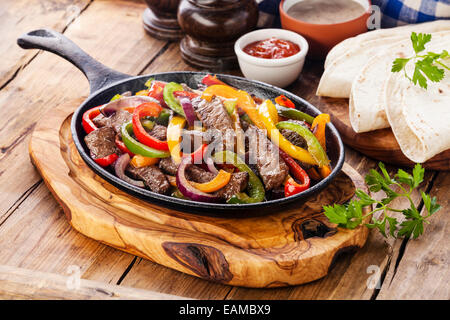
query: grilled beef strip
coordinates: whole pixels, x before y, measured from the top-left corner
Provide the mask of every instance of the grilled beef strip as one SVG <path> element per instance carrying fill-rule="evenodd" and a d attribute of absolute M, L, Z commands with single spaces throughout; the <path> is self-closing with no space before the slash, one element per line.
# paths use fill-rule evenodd
<path fill-rule="evenodd" d="M 307 148 L 307 143 L 305 139 L 302 136 L 295 132 L 287 129 L 282 129 L 280 132 L 285 138 L 293 144 L 299 147 L 303 148 Z M 294 120 L 287 120 L 287 122 L 289 122 L 302 125 L 303 126 L 309 130 L 309 128 L 304 121 Z"/>
<path fill-rule="evenodd" d="M 255 126 L 251 125 L 247 131 L 246 136 L 248 140 L 249 150 L 249 164 L 255 164 L 260 177 L 263 181 L 266 190 L 270 190 L 279 187 L 284 181 L 288 175 L 289 169 L 285 162 L 279 155 L 279 150 L 266 136 L 260 129 Z"/>
<path fill-rule="evenodd" d="M 166 141 L 167 139 L 167 127 L 163 126 L 164 125 L 155 124 L 151 131 L 150 130 L 149 135 L 161 141 Z"/>
<path fill-rule="evenodd" d="M 162 171 L 157 167 L 153 165 L 139 168 L 136 168 L 128 164 L 126 171 L 132 178 L 144 181 L 144 184 L 152 191 L 161 194 L 168 194 L 170 187 L 170 185 L 166 177 Z"/>
<path fill-rule="evenodd" d="M 213 195 L 218 196 L 223 199 L 228 200 L 234 195 L 245 190 L 247 188 L 248 180 L 249 176 L 247 172 L 238 172 L 236 173 L 232 173 L 231 179 L 227 185 L 217 191 L 213 193 Z"/>
<path fill-rule="evenodd" d="M 104 116 L 103 114 L 99 114 L 99 115 L 95 117 L 92 121 L 98 128 L 100 128 L 108 125 L 109 119 L 109 118 Z"/>
<path fill-rule="evenodd" d="M 162 158 L 159 163 L 159 168 L 164 172 L 168 174 L 173 176 L 176 175 L 177 169 L 178 169 L 178 165 L 173 161 L 171 157 L 167 157 L 169 158 Z"/>
<path fill-rule="evenodd" d="M 212 140 L 216 140 L 214 138 L 215 134 L 220 134 L 222 138 L 222 143 L 226 150 L 234 150 L 235 142 L 235 134 L 232 121 L 221 101 L 219 98 L 215 97 L 210 101 L 205 100 L 199 97 L 192 99 L 192 104 L 196 113 L 198 118 L 200 119 L 202 123 L 209 131 L 208 133 L 212 136 Z"/>
<path fill-rule="evenodd" d="M 84 139 L 86 144 L 90 151 L 91 156 L 93 159 L 97 159 L 105 157 L 110 155 L 114 153 L 120 153 L 116 146 L 115 141 L 115 134 L 114 130 L 110 127 L 103 127 L 89 133 Z"/>
<path fill-rule="evenodd" d="M 108 118 L 107 126 L 112 127 L 116 133 L 120 134 L 121 128 L 123 124 L 132 121 L 132 114 L 129 112 L 125 110 L 121 109 L 118 109 L 113 115 Z"/>

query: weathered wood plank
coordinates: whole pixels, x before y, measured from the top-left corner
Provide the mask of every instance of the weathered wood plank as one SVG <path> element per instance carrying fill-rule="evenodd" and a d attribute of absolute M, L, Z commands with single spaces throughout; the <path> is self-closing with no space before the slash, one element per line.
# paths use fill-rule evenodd
<path fill-rule="evenodd" d="M 30 299 L 39 300 L 43 299 L 48 300 L 62 299 L 67 300 L 139 300 L 143 299 L 148 300 L 166 300 L 183 299 L 185 298 L 150 291 L 114 285 L 107 284 L 103 282 L 81 279 L 77 278 L 77 274 L 67 276 L 8 266 L 0 265 L 0 299 Z"/>
<path fill-rule="evenodd" d="M 88 238 L 74 230 L 67 221 L 61 208 L 44 184 L 40 184 L 36 190 L 30 195 L 0 227 L 0 264 L 60 274 L 67 275 L 71 266 L 79 268 L 83 277 L 116 284 L 124 271 L 133 260 L 134 256 L 115 250 Z M 91 272 L 93 268 L 97 269 L 95 273 Z M 88 271 L 86 276 L 83 274 Z"/>
<path fill-rule="evenodd" d="M 164 293 L 177 295 L 197 299 L 219 300 L 224 299 L 227 294 L 233 287 L 223 285 L 194 277 L 159 265 L 153 262 L 140 258 L 125 277 L 121 284 L 129 287 L 138 288 Z"/>
<path fill-rule="evenodd" d="M 0 61 L 0 87 L 7 83 L 20 68 L 31 60 L 37 53 L 36 51 L 25 51 L 17 46 L 16 40 L 21 34 L 37 28 L 50 28 L 61 32 L 69 24 L 84 10 L 91 0 L 70 0 L 52 1 L 40 0 L 36 1 L 20 0 L 3 0 L 0 4 L 0 30 L 2 30 L 2 40 L 0 44 L 0 55 L 2 58 Z"/>
<path fill-rule="evenodd" d="M 421 237 L 415 240 L 411 239 L 407 242 L 403 255 L 398 265 L 399 266 L 391 265 L 389 274 L 377 298 L 378 299 L 391 299 L 395 300 L 404 299 L 435 299 L 450 300 L 450 271 L 449 267 L 450 261 L 450 253 L 448 247 L 450 240 L 450 220 L 449 216 L 450 204 L 449 192 L 450 188 L 450 173 L 446 172 L 439 172 L 431 190 L 431 195 L 436 197 L 443 208 L 429 219 L 430 224 L 425 224 L 425 232 Z M 425 214 L 424 209 L 421 214 Z"/>
<path fill-rule="evenodd" d="M 5 214 L 24 193 L 40 179 L 30 164 L 27 152 L 28 138 L 37 121 L 44 113 L 62 102 L 88 95 L 88 85 L 82 74 L 69 63 L 50 53 L 41 53 L 21 73 L 0 92 L 0 167 L 0 222 Z M 138 74 L 166 43 L 147 36 L 143 28 L 140 18 L 146 4 L 127 1 L 100 1 L 92 3 L 75 22 L 70 25 L 65 34 L 93 56 L 107 65 L 125 73 Z"/>

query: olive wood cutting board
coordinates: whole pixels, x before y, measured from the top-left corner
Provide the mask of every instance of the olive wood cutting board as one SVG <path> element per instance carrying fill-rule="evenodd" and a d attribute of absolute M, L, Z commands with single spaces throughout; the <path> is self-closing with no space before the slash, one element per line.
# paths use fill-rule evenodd
<path fill-rule="evenodd" d="M 300 84 L 296 84 L 292 92 L 305 99 L 317 107 L 320 111 L 330 114 L 332 122 L 338 130 L 345 144 L 357 150 L 367 156 L 388 163 L 403 166 L 413 167 L 414 163 L 407 158 L 403 153 L 391 129 L 389 128 L 377 130 L 371 132 L 357 133 L 352 128 L 349 117 L 349 104 L 348 99 L 338 98 L 319 97 L 315 95 L 323 70 L 323 62 L 319 62 L 307 61 L 299 80 Z M 450 149 L 439 154 L 422 164 L 425 168 L 433 170 L 450 171 Z"/>
<path fill-rule="evenodd" d="M 338 228 L 329 222 L 322 212 L 322 204 L 344 203 L 354 196 L 355 188 L 367 189 L 361 176 L 346 163 L 343 170 L 327 188 L 304 203 L 294 203 L 291 207 L 269 215 L 246 217 L 224 217 L 197 215 L 173 210 L 140 200 L 121 191 L 98 176 L 84 163 L 72 141 L 70 129 L 70 121 L 75 102 L 56 108 L 42 118 L 35 128 L 29 146 L 31 160 L 42 176 L 46 184 L 61 206 L 70 224 L 82 234 L 108 245 L 176 270 L 205 279 L 231 285 L 250 287 L 277 287 L 302 284 L 324 277 L 331 270 L 335 260 L 341 253 L 362 247 L 368 235 L 368 229 L 364 227 L 348 230 Z"/>

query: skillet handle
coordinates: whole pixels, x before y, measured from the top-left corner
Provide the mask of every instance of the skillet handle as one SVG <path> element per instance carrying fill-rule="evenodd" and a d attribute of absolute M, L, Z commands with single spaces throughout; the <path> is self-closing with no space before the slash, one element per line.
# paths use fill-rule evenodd
<path fill-rule="evenodd" d="M 24 34 L 17 39 L 17 44 L 24 49 L 40 49 L 51 52 L 58 55 L 66 60 L 70 62 L 83 72 L 88 80 L 90 85 L 90 90 L 91 94 L 118 81 L 132 77 L 111 69 L 100 63 L 85 52 L 73 42 L 60 33 L 49 29 L 38 29 Z"/>

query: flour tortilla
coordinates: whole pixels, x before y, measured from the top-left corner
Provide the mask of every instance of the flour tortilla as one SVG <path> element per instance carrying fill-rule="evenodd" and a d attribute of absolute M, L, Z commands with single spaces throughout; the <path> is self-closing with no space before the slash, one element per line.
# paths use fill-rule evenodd
<path fill-rule="evenodd" d="M 370 58 L 391 46 L 401 41 L 409 39 L 409 36 L 412 31 L 430 33 L 445 30 L 450 30 L 450 20 L 442 20 L 433 22 L 420 24 L 406 27 L 400 27 L 389 29 L 383 29 L 367 33 L 354 38 L 354 40 L 346 42 L 345 47 L 340 46 L 340 49 L 335 50 L 346 52 L 336 58 L 330 59 L 328 64 L 321 78 L 316 94 L 319 96 L 326 96 L 340 98 L 349 98 L 353 81 Z M 375 33 L 380 34 L 379 38 L 370 34 Z"/>
<path fill-rule="evenodd" d="M 392 62 L 397 58 L 411 57 L 414 53 L 411 45 L 411 41 L 408 39 L 391 46 L 373 57 L 367 62 L 356 77 L 352 84 L 349 105 L 349 118 L 354 131 L 358 133 L 371 131 L 390 127 L 385 111 L 384 100 L 385 93 L 384 92 L 386 82 L 391 73 Z M 432 34 L 432 40 L 425 50 L 431 45 L 450 39 L 450 33 L 446 31 Z"/>
<path fill-rule="evenodd" d="M 440 82 L 434 83 L 428 80 L 428 90 L 423 89 L 417 85 L 413 85 L 402 73 L 392 73 L 386 82 L 385 87 L 385 105 L 387 117 L 396 138 L 403 153 L 413 162 L 422 163 L 428 160 L 434 156 L 450 148 L 450 71 L 446 70 L 444 79 Z M 450 40 L 429 47 L 429 51 L 440 52 L 444 49 L 450 49 Z M 411 64 L 407 66 L 409 74 L 412 74 L 415 67 Z M 443 63 L 450 65 L 450 58 Z"/>
<path fill-rule="evenodd" d="M 325 68 L 331 65 L 334 60 L 341 56 L 345 55 L 347 51 L 358 47 L 361 43 L 377 39 L 386 38 L 404 37 L 404 36 L 408 37 L 412 31 L 420 30 L 418 32 L 426 33 L 437 32 L 445 30 L 450 30 L 450 20 L 436 20 L 436 21 L 417 24 L 410 24 L 393 28 L 379 29 L 361 34 L 359 35 L 345 40 L 336 45 L 328 54 L 325 61 Z"/>

